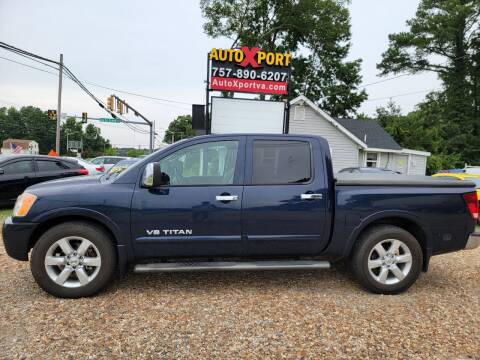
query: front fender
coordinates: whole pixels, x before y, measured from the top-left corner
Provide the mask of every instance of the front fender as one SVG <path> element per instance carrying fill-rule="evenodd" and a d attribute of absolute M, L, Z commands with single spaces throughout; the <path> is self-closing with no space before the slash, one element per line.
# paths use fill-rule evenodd
<path fill-rule="evenodd" d="M 118 225 L 105 215 L 97 211 L 90 209 L 78 207 L 66 207 L 64 208 L 58 208 L 41 213 L 31 219 L 31 222 L 37 223 L 41 224 L 61 217 L 70 217 L 75 216 L 92 219 L 93 221 L 97 221 L 101 223 L 111 231 L 115 237 L 118 245 L 127 245 L 127 239 L 123 236 L 121 231 Z"/>

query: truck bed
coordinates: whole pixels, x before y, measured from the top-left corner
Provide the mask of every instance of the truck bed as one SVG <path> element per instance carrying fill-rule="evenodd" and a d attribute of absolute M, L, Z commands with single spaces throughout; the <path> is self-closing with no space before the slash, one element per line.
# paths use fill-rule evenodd
<path fill-rule="evenodd" d="M 400 186 L 423 187 L 476 187 L 473 182 L 451 179 L 448 180 L 435 177 L 423 176 L 412 176 L 388 174 L 361 174 L 339 173 L 335 175 L 336 185 L 341 186 L 370 186 L 374 185 L 379 186 Z"/>

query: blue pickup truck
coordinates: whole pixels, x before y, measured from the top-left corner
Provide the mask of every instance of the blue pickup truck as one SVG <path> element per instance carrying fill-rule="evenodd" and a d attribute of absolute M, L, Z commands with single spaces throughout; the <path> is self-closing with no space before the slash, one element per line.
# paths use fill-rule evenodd
<path fill-rule="evenodd" d="M 334 174 L 328 143 L 321 137 L 301 135 L 245 135 L 210 135 L 181 141 L 151 155 L 119 174 L 50 181 L 30 187 L 17 200 L 13 214 L 3 225 L 3 239 L 7 253 L 17 260 L 30 260 L 33 277 L 44 290 L 56 296 L 74 298 L 94 295 L 107 285 L 115 274 L 122 276 L 130 269 L 139 272 L 162 272 L 204 270 L 232 270 L 315 269 L 329 267 L 333 261 L 348 260 L 354 274 L 365 288 L 376 293 L 393 294 L 406 290 L 415 282 L 422 270 L 427 271 L 430 256 L 478 246 L 478 237 L 473 234 L 478 213 L 478 202 L 473 183 L 461 181 L 391 175 Z"/>

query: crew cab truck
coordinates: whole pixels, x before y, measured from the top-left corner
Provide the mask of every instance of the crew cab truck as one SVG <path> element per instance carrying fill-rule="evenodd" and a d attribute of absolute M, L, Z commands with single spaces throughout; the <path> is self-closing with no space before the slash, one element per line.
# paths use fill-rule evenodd
<path fill-rule="evenodd" d="M 347 260 L 360 283 L 374 293 L 393 294 L 406 290 L 413 284 L 422 270 L 427 271 L 430 256 L 478 246 L 479 237 L 473 235 L 479 207 L 473 183 L 422 177 L 340 174 L 334 177 L 329 147 L 325 139 L 313 135 L 209 135 L 180 141 L 141 160 L 120 174 L 106 175 L 101 177 L 58 180 L 29 187 L 18 199 L 12 216 L 3 225 L 3 238 L 7 254 L 18 260 L 30 260 L 32 274 L 38 284 L 49 293 L 61 297 L 74 298 L 93 295 L 105 287 L 116 273 L 122 276 L 130 269 L 139 272 L 205 270 L 300 269 L 327 268 L 334 260 Z"/>

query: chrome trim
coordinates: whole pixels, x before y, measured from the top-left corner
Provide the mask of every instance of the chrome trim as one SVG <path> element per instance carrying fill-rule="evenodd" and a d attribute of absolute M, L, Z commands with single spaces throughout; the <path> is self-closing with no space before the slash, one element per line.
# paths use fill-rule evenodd
<path fill-rule="evenodd" d="M 326 269 L 330 267 L 330 263 L 327 261 L 317 261 L 295 260 L 290 261 L 287 260 L 283 261 L 264 261 L 242 262 L 212 262 L 174 263 L 161 263 L 137 264 L 134 268 L 134 272 L 174 272 L 197 271 L 203 271 L 212 270 L 219 271 L 242 270 L 263 270 L 308 269 Z"/>
<path fill-rule="evenodd" d="M 217 201 L 234 201 L 238 200 L 238 195 L 217 195 L 216 198 Z"/>
<path fill-rule="evenodd" d="M 301 194 L 301 199 L 304 200 L 318 200 L 323 198 L 323 196 L 322 194 L 314 193 L 304 193 L 306 194 Z"/>

